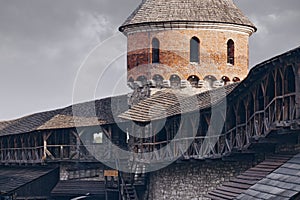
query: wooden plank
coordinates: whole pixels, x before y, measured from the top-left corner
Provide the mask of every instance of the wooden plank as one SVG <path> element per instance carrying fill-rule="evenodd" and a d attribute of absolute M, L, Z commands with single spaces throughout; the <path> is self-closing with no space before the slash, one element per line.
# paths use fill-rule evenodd
<path fill-rule="evenodd" d="M 212 195 L 217 194 L 221 194 L 225 195 L 229 197 L 231 197 L 231 199 L 239 195 L 237 194 L 235 194 L 231 192 L 228 192 L 220 190 L 214 190 L 216 191 L 212 191 L 207 194 L 211 194 Z"/>
<path fill-rule="evenodd" d="M 245 179 L 235 178 L 229 181 L 237 183 L 242 183 L 246 184 L 253 185 L 259 181 L 257 180 L 253 180 Z"/>
<path fill-rule="evenodd" d="M 280 162 L 269 159 L 266 159 L 263 163 L 264 165 L 275 166 L 279 166 L 283 164 L 284 163 L 286 162 Z"/>
<path fill-rule="evenodd" d="M 264 168 L 255 167 L 251 168 L 251 171 L 264 172 L 270 172 L 274 171 L 274 167 L 273 169 L 268 168 Z"/>
<path fill-rule="evenodd" d="M 252 185 L 250 184 L 240 183 L 230 182 L 226 182 L 228 183 L 224 183 L 223 186 L 225 186 L 241 189 L 247 189 Z"/>
<path fill-rule="evenodd" d="M 118 177 L 118 171 L 116 170 L 104 170 L 104 176 L 109 177 Z"/>
<path fill-rule="evenodd" d="M 290 159 L 291 158 L 283 158 L 277 157 L 279 158 L 273 157 L 269 157 L 265 160 L 268 161 L 270 161 L 278 163 L 284 163 Z"/>
<path fill-rule="evenodd" d="M 216 191 L 214 192 L 210 192 L 209 194 L 215 197 L 218 197 L 223 199 L 228 200 L 232 199 L 232 196 L 225 195 L 217 192 Z"/>
<path fill-rule="evenodd" d="M 212 200 L 224 200 L 224 199 L 219 197 L 208 194 L 209 195 L 205 195 L 205 197 L 210 198 Z"/>
<path fill-rule="evenodd" d="M 260 168 L 269 169 L 273 169 L 273 170 L 278 168 L 278 165 L 270 165 L 263 163 L 257 165 L 254 167 Z"/>
<path fill-rule="evenodd" d="M 261 175 L 265 176 L 269 174 L 269 172 L 261 171 L 254 170 L 250 169 L 251 170 L 248 170 L 242 174 L 250 174 L 251 175 L 252 174 L 257 175 Z"/>
<path fill-rule="evenodd" d="M 259 177 L 252 176 L 246 175 L 240 174 L 242 175 L 238 175 L 237 178 L 243 179 L 246 180 L 261 180 L 261 178 Z"/>
<path fill-rule="evenodd" d="M 220 190 L 233 193 L 238 194 L 240 194 L 246 190 L 235 188 L 225 186 L 221 186 L 216 189 L 219 190 Z"/>

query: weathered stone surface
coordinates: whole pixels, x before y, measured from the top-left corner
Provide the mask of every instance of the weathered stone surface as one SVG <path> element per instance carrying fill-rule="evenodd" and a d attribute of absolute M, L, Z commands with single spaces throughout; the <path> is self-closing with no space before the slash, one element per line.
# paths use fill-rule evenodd
<path fill-rule="evenodd" d="M 213 162 L 202 162 L 178 164 L 174 164 L 166 168 L 156 172 L 153 172 L 150 176 L 149 195 L 149 199 L 154 200 L 167 200 L 171 199 L 176 200 L 189 200 L 193 199 L 198 200 L 207 200 L 204 196 L 205 194 L 219 186 L 224 182 L 237 175 L 243 172 L 252 166 L 252 162 L 247 162 L 243 161 L 239 162 L 211 161 Z"/>

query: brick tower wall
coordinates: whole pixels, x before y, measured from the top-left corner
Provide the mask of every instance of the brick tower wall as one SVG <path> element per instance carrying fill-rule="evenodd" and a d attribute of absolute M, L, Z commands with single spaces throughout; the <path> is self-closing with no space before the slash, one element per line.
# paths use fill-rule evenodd
<path fill-rule="evenodd" d="M 157 74 L 161 75 L 165 79 L 169 79 L 172 74 L 176 74 L 180 76 L 180 78 L 186 80 L 189 76 L 194 75 L 198 76 L 201 80 L 208 75 L 212 75 L 219 79 L 223 76 L 228 76 L 232 81 L 233 77 L 246 78 L 248 71 L 248 44 L 249 34 L 241 32 L 228 30 L 191 29 L 174 29 L 172 30 L 166 30 L 146 32 L 137 32 L 128 34 L 128 79 L 132 78 L 135 80 L 142 75 L 146 76 L 148 80 L 153 78 L 153 75 Z M 200 64 L 190 63 L 190 41 L 192 37 L 197 37 L 200 41 Z M 152 38 L 157 38 L 160 42 L 160 64 L 152 63 Z M 235 49 L 235 64 L 233 65 L 227 64 L 227 43 L 230 38 L 234 41 Z"/>

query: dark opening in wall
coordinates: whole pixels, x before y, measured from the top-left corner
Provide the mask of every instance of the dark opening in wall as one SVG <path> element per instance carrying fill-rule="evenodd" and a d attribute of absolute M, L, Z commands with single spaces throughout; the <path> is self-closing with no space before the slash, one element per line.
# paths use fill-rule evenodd
<path fill-rule="evenodd" d="M 227 45 L 227 63 L 234 65 L 234 44 L 233 40 L 229 39 L 231 40 L 228 40 Z"/>
<path fill-rule="evenodd" d="M 260 85 L 256 86 L 258 87 L 256 91 L 256 103 L 255 101 L 256 105 L 256 111 L 260 111 L 264 109 L 264 103 L 265 105 L 264 100 L 264 94 L 261 86 Z"/>
<path fill-rule="evenodd" d="M 157 38 L 153 38 L 152 43 L 152 63 L 159 63 L 160 61 L 160 52 L 159 47 L 160 49 L 160 43 L 158 39 Z"/>
<path fill-rule="evenodd" d="M 199 63 L 200 59 L 199 58 L 199 54 L 200 40 L 196 37 L 192 37 L 190 41 L 190 62 L 192 62 Z"/>
<path fill-rule="evenodd" d="M 276 76 L 276 95 L 279 96 L 283 94 L 283 91 L 282 86 L 283 88 L 281 73 L 280 75 L 279 71 L 277 71 Z"/>
<path fill-rule="evenodd" d="M 225 86 L 229 81 L 230 83 L 230 81 L 229 77 L 225 76 L 224 76 L 220 79 L 224 82 Z"/>
<path fill-rule="evenodd" d="M 134 80 L 131 76 L 128 80 L 128 82 L 134 82 Z"/>
<path fill-rule="evenodd" d="M 251 118 L 254 113 L 254 101 L 253 94 L 251 93 L 249 93 L 248 98 L 248 108 L 247 106 L 248 114 L 248 119 Z"/>
<path fill-rule="evenodd" d="M 266 101 L 267 101 L 266 103 L 268 104 L 274 99 L 275 95 L 275 81 L 273 75 L 274 74 L 270 74 L 268 78 L 268 82 L 266 92 Z"/>
<path fill-rule="evenodd" d="M 181 83 L 181 79 L 178 75 L 174 74 L 172 75 L 171 75 L 170 79 L 170 83 L 171 87 L 176 88 L 180 87 Z"/>
<path fill-rule="evenodd" d="M 204 77 L 204 81 L 207 81 L 208 82 L 210 87 L 214 86 L 213 85 L 213 82 L 218 80 L 215 78 L 217 77 L 210 75 Z"/>
<path fill-rule="evenodd" d="M 294 93 L 296 91 L 295 84 L 296 83 L 295 78 L 295 74 L 293 70 L 292 66 L 288 66 L 285 71 L 284 76 L 284 93 L 286 94 L 290 93 Z"/>
<path fill-rule="evenodd" d="M 199 80 L 200 80 L 198 76 L 194 75 L 190 75 L 192 76 L 189 76 L 187 80 L 188 80 L 193 87 L 199 86 L 198 85 Z"/>
<path fill-rule="evenodd" d="M 241 81 L 239 77 L 234 77 L 232 81 L 235 82 L 240 82 Z"/>
<path fill-rule="evenodd" d="M 244 102 L 245 101 L 240 101 L 239 104 L 238 110 L 237 114 L 238 112 L 237 120 L 238 124 L 242 124 L 246 123 L 246 108 Z"/>
<path fill-rule="evenodd" d="M 164 79 L 161 75 L 157 74 L 156 73 L 153 77 L 154 82 L 155 80 L 156 86 L 157 87 L 161 87 L 163 85 L 163 81 Z"/>
<path fill-rule="evenodd" d="M 137 81 L 139 81 L 144 85 L 148 84 L 147 83 L 147 78 L 144 76 L 139 76 L 137 79 Z"/>

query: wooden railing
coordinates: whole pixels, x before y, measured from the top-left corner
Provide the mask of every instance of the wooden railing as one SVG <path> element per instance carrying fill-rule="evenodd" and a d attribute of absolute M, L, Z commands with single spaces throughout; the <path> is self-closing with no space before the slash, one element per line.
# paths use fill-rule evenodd
<path fill-rule="evenodd" d="M 240 150 L 247 149 L 250 144 L 252 139 L 258 139 L 266 136 L 272 131 L 288 127 L 297 120 L 296 117 L 296 94 L 292 93 L 286 95 L 274 97 L 271 102 L 266 105 L 264 109 L 255 112 L 242 123 L 236 125 L 231 129 L 219 135 L 208 136 L 186 137 L 172 140 L 171 142 L 165 141 L 153 143 L 143 143 L 138 145 L 139 152 L 135 154 L 134 160 L 149 162 L 161 162 L 174 160 L 180 157 L 184 159 L 188 159 L 192 158 L 196 159 L 215 158 L 230 154 L 235 149 Z M 79 144 L 69 145 L 61 144 L 52 145 L 46 143 L 42 146 L 18 148 L 4 148 L 0 149 L 0 163 L 38 163 L 62 160 L 110 160 L 113 156 L 112 148 L 109 143 L 105 144 L 77 145 Z"/>
<path fill-rule="evenodd" d="M 44 147 L 40 146 L 42 147 L 35 147 L 15 148 L 10 148 L 0 149 L 0 163 L 39 163 L 42 161 L 44 153 L 43 151 Z"/>
<path fill-rule="evenodd" d="M 4 163 L 8 164 L 11 163 L 20 163 L 18 164 L 27 163 L 41 163 L 55 161 L 61 161 L 65 160 L 68 161 L 72 160 L 83 161 L 94 161 L 97 159 L 108 160 L 112 158 L 111 155 L 112 155 L 108 148 L 104 145 L 79 145 L 81 146 L 75 145 L 48 145 L 44 146 L 35 147 L 17 148 L 6 148 L 0 149 L 0 163 Z M 100 147 L 101 150 L 106 149 L 106 151 L 99 151 Z"/>
<path fill-rule="evenodd" d="M 297 120 L 296 117 L 296 107 L 295 102 L 296 94 L 292 93 L 281 96 L 274 97 L 270 103 L 262 110 L 254 112 L 245 123 L 238 124 L 233 128 L 220 135 L 210 136 L 193 137 L 174 139 L 171 141 L 164 141 L 152 143 L 144 143 L 139 145 L 140 152 L 136 153 L 134 160 L 142 162 L 164 162 L 178 159 L 180 157 L 184 159 L 188 159 L 192 158 L 196 159 L 217 158 L 230 154 L 235 149 L 240 150 L 247 149 L 251 143 L 252 138 L 257 140 L 260 138 L 265 137 L 272 131 L 287 127 Z"/>

